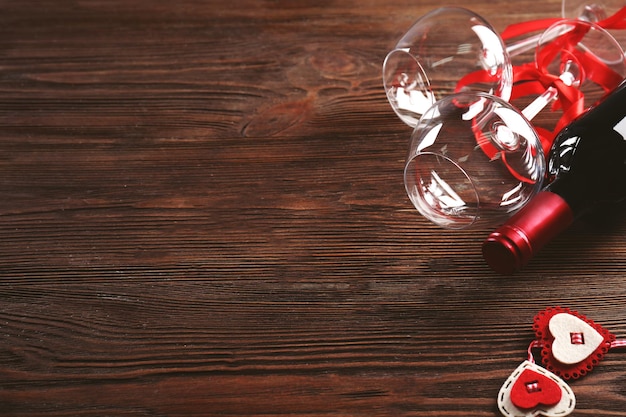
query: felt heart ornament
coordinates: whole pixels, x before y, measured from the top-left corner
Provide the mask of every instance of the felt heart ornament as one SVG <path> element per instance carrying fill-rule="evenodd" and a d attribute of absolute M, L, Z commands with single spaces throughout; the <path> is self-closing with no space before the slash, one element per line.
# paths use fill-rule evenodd
<path fill-rule="evenodd" d="M 565 308 L 553 307 L 542 311 L 535 316 L 533 327 L 542 348 L 541 353 L 543 365 L 551 372 L 567 380 L 572 378 L 576 379 L 588 373 L 604 356 L 615 340 L 615 336 L 601 326 L 574 311 Z"/>
<path fill-rule="evenodd" d="M 576 401 L 573 391 L 563 380 L 549 371 L 529 361 L 524 361 L 509 377 L 502 386 L 498 395 L 498 406 L 502 414 L 507 417 L 534 417 L 538 416 L 553 417 L 561 417 L 569 415 L 574 409 Z"/>
<path fill-rule="evenodd" d="M 553 316 L 549 322 L 549 329 L 554 339 L 552 343 L 552 356 L 562 364 L 571 365 L 581 362 L 593 354 L 593 353 L 603 342 L 604 338 L 601 334 L 588 324 L 579 318 L 567 313 L 560 313 Z"/>

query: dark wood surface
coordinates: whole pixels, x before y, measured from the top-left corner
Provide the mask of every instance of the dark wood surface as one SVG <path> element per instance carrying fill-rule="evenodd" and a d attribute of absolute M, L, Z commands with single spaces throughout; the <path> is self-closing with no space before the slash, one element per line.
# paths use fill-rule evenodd
<path fill-rule="evenodd" d="M 510 278 L 493 274 L 483 262 L 479 246 L 489 230 L 449 232 L 429 224 L 412 207 L 403 189 L 402 170 L 410 130 L 391 112 L 382 88 L 381 65 L 385 55 L 413 20 L 443 3 L 434 1 L 229 1 L 23 0 L 0 2 L 0 416 L 277 416 L 497 416 L 496 394 L 507 377 L 526 357 L 534 314 L 548 305 L 563 305 L 582 312 L 621 337 L 626 337 L 626 221 L 603 227 L 580 223 L 549 245 L 524 271 Z M 590 375 L 571 384 L 579 402 L 572 416 L 626 416 L 626 349 L 613 350 Z M 560 15 L 560 0 L 482 1 L 445 3 L 463 5 L 486 17 L 499 30 L 516 21 Z"/>

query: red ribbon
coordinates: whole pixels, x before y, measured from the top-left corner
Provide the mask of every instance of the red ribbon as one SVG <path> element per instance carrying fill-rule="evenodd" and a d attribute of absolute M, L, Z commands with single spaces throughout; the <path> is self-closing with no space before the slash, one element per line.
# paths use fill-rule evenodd
<path fill-rule="evenodd" d="M 514 38 L 525 36 L 531 33 L 545 30 L 549 27 L 561 20 L 561 18 L 547 18 L 549 19 L 544 19 L 528 21 L 523 22 L 509 25 L 505 29 L 501 34 L 501 38 L 505 41 Z"/>
<path fill-rule="evenodd" d="M 624 6 L 611 16 L 599 22 L 598 21 L 598 25 L 604 28 L 609 30 L 614 29 L 626 29 L 626 6 Z"/>

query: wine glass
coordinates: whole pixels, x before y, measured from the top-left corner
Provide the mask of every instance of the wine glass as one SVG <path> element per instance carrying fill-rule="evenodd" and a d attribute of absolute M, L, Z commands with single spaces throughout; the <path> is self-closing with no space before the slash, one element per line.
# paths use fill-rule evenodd
<path fill-rule="evenodd" d="M 502 40 L 494 28 L 484 19 L 475 13 L 461 7 L 443 7 L 434 10 L 418 19 L 398 42 L 393 50 L 386 56 L 383 66 L 383 83 L 391 107 L 402 120 L 411 127 L 415 127 L 421 115 L 437 101 L 449 94 L 464 91 L 479 91 L 489 93 L 508 100 L 510 96 L 512 85 L 512 68 Z M 480 80 L 459 86 L 458 80 L 467 74 L 481 72 Z"/>
<path fill-rule="evenodd" d="M 463 229 L 477 224 L 492 225 L 504 220 L 522 207 L 541 189 L 545 168 L 545 160 L 540 140 L 529 121 L 509 103 L 495 96 L 479 92 L 464 92 L 450 95 L 436 102 L 421 118 L 412 136 L 404 172 L 404 182 L 407 193 L 413 204 L 422 215 L 437 225 L 451 229 Z"/>
<path fill-rule="evenodd" d="M 605 94 L 618 86 L 626 74 L 626 62 L 624 52 L 621 46 L 609 32 L 592 22 L 581 20 L 561 20 L 544 31 L 538 42 L 535 57 L 535 64 L 539 72 L 553 77 L 554 81 L 545 91 L 521 111 L 530 121 L 550 103 L 557 99 L 560 94 L 576 89 L 580 91 L 578 108 L 575 113 L 580 113 L 595 103 Z"/>

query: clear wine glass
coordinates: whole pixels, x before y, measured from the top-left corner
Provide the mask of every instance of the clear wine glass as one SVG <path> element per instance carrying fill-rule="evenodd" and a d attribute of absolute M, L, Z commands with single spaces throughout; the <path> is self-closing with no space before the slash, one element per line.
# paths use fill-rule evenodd
<path fill-rule="evenodd" d="M 611 34 L 593 22 L 578 20 L 562 20 L 549 27 L 541 36 L 538 42 L 535 57 L 536 65 L 540 72 L 557 77 L 562 85 L 582 90 L 584 103 L 581 107 L 588 108 L 596 102 L 605 94 L 619 85 L 626 75 L 626 62 L 623 49 Z M 559 90 L 555 85 L 551 85 L 538 97 L 521 111 L 530 121 L 550 103 L 558 98 Z"/>
<path fill-rule="evenodd" d="M 418 19 L 398 42 L 393 50 L 386 56 L 383 66 L 383 83 L 391 107 L 402 120 L 411 127 L 415 127 L 421 115 L 437 101 L 450 94 L 463 91 L 480 91 L 495 95 L 506 100 L 510 98 L 512 83 L 512 68 L 502 40 L 496 31 L 485 19 L 466 9 L 457 7 L 443 7 L 434 10 Z M 459 89 L 459 80 L 466 75 L 480 71 L 483 75 L 480 81 L 465 84 Z"/>
<path fill-rule="evenodd" d="M 478 92 L 464 92 L 450 95 L 436 102 L 422 117 L 413 133 L 404 172 L 404 182 L 407 193 L 413 204 L 422 215 L 437 225 L 451 229 L 463 229 L 477 224 L 494 225 L 504 220 L 522 207 L 541 189 L 545 168 L 545 160 L 540 140 L 529 121 L 516 109 L 507 102 L 495 96 Z"/>

